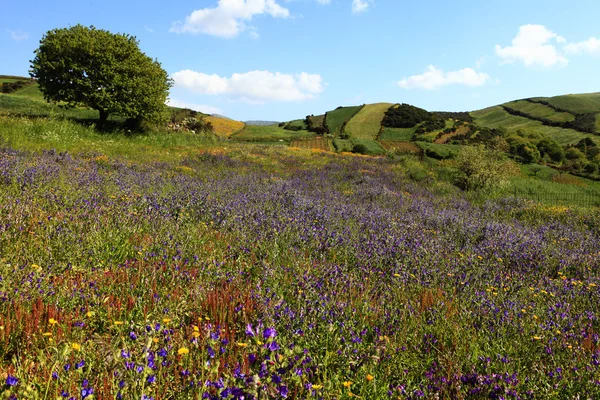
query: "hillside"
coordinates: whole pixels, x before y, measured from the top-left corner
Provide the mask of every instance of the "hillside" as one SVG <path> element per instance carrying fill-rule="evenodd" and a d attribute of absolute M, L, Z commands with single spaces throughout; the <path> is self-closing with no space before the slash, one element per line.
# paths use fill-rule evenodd
<path fill-rule="evenodd" d="M 172 108 L 172 126 L 179 129 L 199 118 L 199 123 L 193 122 L 195 130 L 211 129 L 216 136 L 234 141 L 284 145 L 295 147 L 340 152 L 351 152 L 372 155 L 414 154 L 440 160 L 455 157 L 463 146 L 482 144 L 505 152 L 515 160 L 525 164 L 537 163 L 600 180 L 600 92 L 549 97 L 534 97 L 516 100 L 472 112 L 431 112 L 406 104 L 380 103 L 342 107 L 288 122 L 254 121 L 242 122 L 216 115 L 210 116 L 188 110 Z M 0 97 L 0 114 L 15 114 L 39 117 L 54 115 L 92 123 L 97 117 L 97 111 L 83 108 L 66 110 L 45 102 L 36 82 L 24 77 L 0 76 L 0 82 L 9 94 Z M 118 116 L 111 116 L 115 128 L 126 122 Z"/>

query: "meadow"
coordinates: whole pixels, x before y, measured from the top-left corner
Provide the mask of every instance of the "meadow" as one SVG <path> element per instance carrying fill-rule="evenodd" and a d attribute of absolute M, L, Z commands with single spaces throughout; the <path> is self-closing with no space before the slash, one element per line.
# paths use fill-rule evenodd
<path fill-rule="evenodd" d="M 142 398 L 147 399 L 248 398 L 569 398 L 581 394 L 593 397 L 600 394 L 598 325 L 600 224 L 599 209 L 548 206 L 508 197 L 478 199 L 436 180 L 417 183 L 409 175 L 407 165 L 388 159 L 246 144 L 217 144 L 186 134 L 170 134 L 171 145 L 160 146 L 158 137 L 145 137 L 147 149 L 162 157 L 139 159 L 133 149 L 142 139 L 125 137 L 113 145 L 73 124 L 62 129 L 99 144 L 95 151 L 75 151 L 79 138 L 66 136 L 62 150 L 58 125 L 25 129 L 31 122 L 3 117 L 4 126 L 17 125 L 12 135 L 1 134 L 3 144 L 0 154 L 0 369 L 7 398 Z"/>
<path fill-rule="evenodd" d="M 355 106 L 351 107 L 340 107 L 335 110 L 327 112 L 325 120 L 330 133 L 335 136 L 339 136 L 342 132 L 345 123 L 352 118 L 355 114 L 359 112 L 362 106 Z"/>
<path fill-rule="evenodd" d="M 112 117 L 111 131 L 94 130 L 95 111 L 82 108 L 67 110 L 44 103 L 30 85 L 14 95 L 0 95 L 0 394 L 7 399 L 336 399 L 534 399 L 595 398 L 600 396 L 600 324 L 599 320 L 600 208 L 567 202 L 537 201 L 540 191 L 598 198 L 600 183 L 534 164 L 522 165 L 504 186 L 480 192 L 463 192 L 452 184 L 453 160 L 463 146 L 410 141 L 416 128 L 384 128 L 379 143 L 372 138 L 388 104 L 356 107 L 349 123 L 359 124 L 365 139 L 353 134 L 349 140 L 316 137 L 307 131 L 290 131 L 276 125 L 258 127 L 216 117 L 214 134 L 156 130 L 136 134 L 123 129 L 121 117 Z M 581 132 L 547 126 L 508 114 L 500 107 L 474 113 L 476 119 L 491 124 L 516 123 L 587 137 Z M 341 126 L 352 115 L 345 107 L 331 119 Z M 358 147 L 373 155 L 337 154 L 325 150 L 352 151 Z"/>

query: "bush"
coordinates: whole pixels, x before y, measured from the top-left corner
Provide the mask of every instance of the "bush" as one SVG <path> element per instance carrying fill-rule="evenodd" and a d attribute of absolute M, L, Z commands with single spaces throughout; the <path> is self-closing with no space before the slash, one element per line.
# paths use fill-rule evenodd
<path fill-rule="evenodd" d="M 430 113 L 423 109 L 406 104 L 400 104 L 391 107 L 386 113 L 382 122 L 382 125 L 386 127 L 399 128 L 410 128 L 420 123 L 431 119 Z"/>
<path fill-rule="evenodd" d="M 456 156 L 455 165 L 458 171 L 457 175 L 455 179 L 455 184 L 463 190 L 475 190 L 501 187 L 508 183 L 508 177 L 516 172 L 516 166 L 501 153 L 499 152 L 488 150 L 483 146 L 476 147 L 466 147 Z"/>
<path fill-rule="evenodd" d="M 524 143 L 519 145 L 516 150 L 516 153 L 519 157 L 522 162 L 526 164 L 537 163 L 540 159 L 540 153 L 536 146 L 532 144 L 528 143 Z"/>
<path fill-rule="evenodd" d="M 542 157 L 546 155 L 554 162 L 559 163 L 563 161 L 565 157 L 565 152 L 562 146 L 555 141 L 551 139 L 544 139 L 538 143 L 537 147 L 539 152 Z"/>
<path fill-rule="evenodd" d="M 361 154 L 368 154 L 369 151 L 366 145 L 362 144 L 355 144 L 352 149 L 353 154 L 354 153 Z"/>

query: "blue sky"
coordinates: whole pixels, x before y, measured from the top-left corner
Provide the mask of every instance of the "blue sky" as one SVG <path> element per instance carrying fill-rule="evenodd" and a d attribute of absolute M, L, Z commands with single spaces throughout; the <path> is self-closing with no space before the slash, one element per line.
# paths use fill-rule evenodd
<path fill-rule="evenodd" d="M 283 121 L 321 113 L 339 106 L 386 101 L 410 103 L 430 110 L 467 111 L 482 108 L 517 98 L 600 91 L 600 24 L 596 21 L 600 11 L 600 1 L 590 0 L 565 2 L 554 0 L 503 1 L 441 0 L 406 1 L 402 0 L 207 0 L 159 2 L 135 0 L 43 0 L 28 2 L 5 2 L 0 29 L 0 74 L 26 75 L 35 49 L 46 30 L 80 23 L 136 36 L 144 53 L 159 60 L 176 82 L 170 97 L 173 105 L 186 106 L 210 113 L 215 112 L 240 120 L 258 119 Z"/>

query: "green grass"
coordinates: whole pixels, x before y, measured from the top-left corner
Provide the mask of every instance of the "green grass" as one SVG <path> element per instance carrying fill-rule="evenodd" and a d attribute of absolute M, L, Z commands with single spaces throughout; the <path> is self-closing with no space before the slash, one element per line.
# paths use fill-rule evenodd
<path fill-rule="evenodd" d="M 362 106 L 353 106 L 351 107 L 345 107 L 339 108 L 335 110 L 327 112 L 326 117 L 326 123 L 329 129 L 330 133 L 337 136 L 341 133 L 341 129 L 344 123 L 354 116 L 358 112 L 359 112 Z"/>
<path fill-rule="evenodd" d="M 534 98 L 546 101 L 556 107 L 567 110 L 575 114 L 588 113 L 596 112 L 600 111 L 600 93 L 590 93 L 586 94 L 575 94 L 545 98 Z"/>
<path fill-rule="evenodd" d="M 314 136 L 314 133 L 303 131 L 298 131 L 296 132 L 284 129 L 278 125 L 256 126 L 248 125 L 241 131 L 231 136 L 231 138 L 235 140 L 248 141 L 271 142 L 282 141 L 290 141 L 298 138 Z"/>
<path fill-rule="evenodd" d="M 4 83 L 10 83 L 19 81 L 19 79 L 9 78 L 4 78 L 0 77 L 0 85 Z"/>
<path fill-rule="evenodd" d="M 384 117 L 385 113 L 392 105 L 391 103 L 378 103 L 366 105 L 353 117 L 348 121 L 345 128 L 345 132 L 350 134 L 352 138 L 367 139 L 376 139 L 379 134 L 381 127 L 381 123 Z"/>
<path fill-rule="evenodd" d="M 596 123 L 595 121 L 596 132 L 600 132 L 600 113 L 596 115 Z"/>
<path fill-rule="evenodd" d="M 21 89 L 14 92 L 13 95 L 38 100 L 45 101 L 43 95 L 39 89 L 39 87 L 37 83 L 33 83 L 35 84 L 28 85 Z"/>
<path fill-rule="evenodd" d="M 459 153 L 463 146 L 447 144 L 440 144 L 425 142 L 415 142 L 425 153 L 429 157 L 437 159 L 446 159 L 455 157 Z"/>
<path fill-rule="evenodd" d="M 154 132 L 129 136 L 117 131 L 110 133 L 97 132 L 93 127 L 84 125 L 72 120 L 33 118 L 6 116 L 0 116 L 0 142 L 17 149 L 33 151 L 40 151 L 46 149 L 54 149 L 60 152 L 68 151 L 73 154 L 102 154 L 111 157 L 120 157 L 137 162 L 173 161 L 197 152 L 198 148 L 214 146 L 217 142 L 210 136 L 171 132 Z"/>
<path fill-rule="evenodd" d="M 552 138 L 562 145 L 574 144 L 584 138 L 588 137 L 600 144 L 600 137 L 590 134 L 580 132 L 570 129 L 566 129 L 544 125 L 539 121 L 509 114 L 500 106 L 496 106 L 477 111 L 471 113 L 477 125 L 492 128 L 498 128 L 503 127 L 509 131 L 515 131 L 521 129 L 542 134 Z"/>
<path fill-rule="evenodd" d="M 384 128 L 378 140 L 399 141 L 410 141 L 418 127 L 418 125 L 410 128 L 392 128 L 384 127 Z"/>
<path fill-rule="evenodd" d="M 337 138 L 333 140 L 334 149 L 335 148 L 337 152 L 351 152 L 353 148 L 353 145 L 351 141 L 346 139 L 337 139 Z"/>
<path fill-rule="evenodd" d="M 544 118 L 556 122 L 570 122 L 575 119 L 574 115 L 569 113 L 564 113 L 558 112 L 551 108 L 545 105 L 522 100 L 506 103 L 505 105 L 511 108 L 524 113 L 534 118 Z"/>
<path fill-rule="evenodd" d="M 0 94 L 0 115 L 16 115 L 32 117 L 54 117 L 69 118 L 81 120 L 89 120 L 98 118 L 98 112 L 94 110 L 82 108 L 63 109 L 57 105 L 45 102 L 44 100 L 34 99 L 12 94 L 13 95 Z M 122 120 L 115 116 L 111 116 L 109 119 L 115 121 Z"/>

